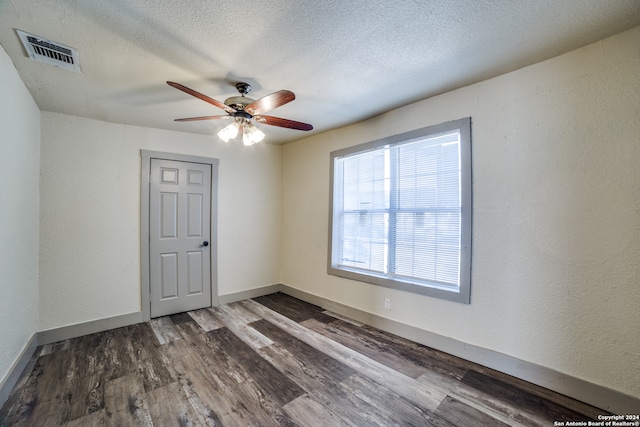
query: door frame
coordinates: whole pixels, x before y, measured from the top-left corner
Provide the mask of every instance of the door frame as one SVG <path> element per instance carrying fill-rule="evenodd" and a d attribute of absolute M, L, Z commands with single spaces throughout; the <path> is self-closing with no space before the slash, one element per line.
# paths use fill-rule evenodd
<path fill-rule="evenodd" d="M 219 159 L 206 157 L 146 150 L 140 150 L 141 160 L 140 212 L 140 245 L 141 287 L 141 310 L 144 321 L 149 321 L 151 312 L 150 279 L 150 185 L 151 159 L 157 159 L 206 164 L 211 166 L 211 202 L 210 229 L 211 233 L 210 240 L 210 260 L 211 300 L 212 306 L 219 306 L 217 275 L 217 227 L 218 171 Z"/>

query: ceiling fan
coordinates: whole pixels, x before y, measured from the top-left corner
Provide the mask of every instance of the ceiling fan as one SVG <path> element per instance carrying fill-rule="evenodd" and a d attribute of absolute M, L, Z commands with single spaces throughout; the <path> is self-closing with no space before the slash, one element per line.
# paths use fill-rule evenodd
<path fill-rule="evenodd" d="M 232 123 L 218 132 L 218 136 L 226 142 L 241 134 L 245 145 L 251 145 L 261 141 L 266 135 L 255 126 L 253 122 L 297 130 L 308 131 L 313 129 L 312 125 L 292 120 L 270 116 L 263 114 L 295 100 L 295 94 L 287 90 L 281 90 L 255 100 L 245 96 L 251 91 L 251 87 L 248 83 L 240 82 L 235 85 L 240 95 L 227 98 L 223 103 L 178 83 L 167 81 L 169 85 L 206 102 L 224 110 L 228 115 L 217 115 L 174 119 L 178 122 L 225 119 L 233 119 Z"/>

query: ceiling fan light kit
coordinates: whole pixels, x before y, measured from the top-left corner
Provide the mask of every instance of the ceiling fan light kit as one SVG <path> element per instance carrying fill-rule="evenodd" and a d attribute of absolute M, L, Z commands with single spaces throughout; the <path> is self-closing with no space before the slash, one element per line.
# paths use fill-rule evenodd
<path fill-rule="evenodd" d="M 249 146 L 259 142 L 265 138 L 265 134 L 255 126 L 254 121 L 258 123 L 298 130 L 309 131 L 313 129 L 312 125 L 287 119 L 263 115 L 265 113 L 294 100 L 295 96 L 293 92 L 286 90 L 281 90 L 256 100 L 246 97 L 251 90 L 249 83 L 240 82 L 236 84 L 236 88 L 240 94 L 226 99 L 224 103 L 218 101 L 194 90 L 175 82 L 167 81 L 169 85 L 206 102 L 224 110 L 228 115 L 205 116 L 176 119 L 174 121 L 188 121 L 211 120 L 233 118 L 233 122 L 217 133 L 218 137 L 225 142 L 235 139 L 238 135 L 242 135 L 244 145 Z"/>
<path fill-rule="evenodd" d="M 266 135 L 254 125 L 245 119 L 241 118 L 236 118 L 233 123 L 230 124 L 218 132 L 216 135 L 226 143 L 235 138 L 240 134 L 242 135 L 244 146 L 250 146 L 263 140 Z"/>
<path fill-rule="evenodd" d="M 261 142 L 265 138 L 265 134 L 259 129 L 251 123 L 244 123 L 242 127 L 243 131 L 243 142 L 245 146 L 249 146 Z"/>
<path fill-rule="evenodd" d="M 230 140 L 235 138 L 238 134 L 240 126 L 239 125 L 237 121 L 234 121 L 234 122 L 224 128 L 217 133 L 217 136 L 221 139 L 226 143 Z"/>

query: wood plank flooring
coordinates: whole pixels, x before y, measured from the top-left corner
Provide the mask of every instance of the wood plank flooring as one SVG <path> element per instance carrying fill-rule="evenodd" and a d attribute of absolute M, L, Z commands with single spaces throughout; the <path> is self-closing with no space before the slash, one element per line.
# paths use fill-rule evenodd
<path fill-rule="evenodd" d="M 604 411 L 506 375 L 336 315 L 281 293 L 222 306 L 164 317 L 152 321 L 39 347 L 30 365 L 0 410 L 0 426 L 412 426 L 553 426 L 555 421 L 591 421 Z"/>

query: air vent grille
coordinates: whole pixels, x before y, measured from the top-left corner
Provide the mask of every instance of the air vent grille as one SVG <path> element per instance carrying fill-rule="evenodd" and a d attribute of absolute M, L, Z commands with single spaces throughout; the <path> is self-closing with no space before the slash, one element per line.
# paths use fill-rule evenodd
<path fill-rule="evenodd" d="M 73 71 L 77 72 L 81 72 L 79 64 L 79 55 L 77 49 L 55 42 L 43 38 L 20 30 L 16 30 L 30 58 L 37 61 Z"/>

